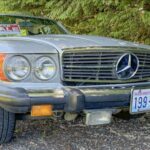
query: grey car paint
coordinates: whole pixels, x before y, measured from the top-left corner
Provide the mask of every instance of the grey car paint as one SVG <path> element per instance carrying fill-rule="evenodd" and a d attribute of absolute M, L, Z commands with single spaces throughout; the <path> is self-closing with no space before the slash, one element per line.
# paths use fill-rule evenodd
<path fill-rule="evenodd" d="M 55 53 L 59 52 L 61 53 L 63 49 L 71 48 L 86 47 L 103 47 L 107 46 L 128 47 L 133 47 L 150 49 L 150 46 L 134 43 L 122 40 L 119 40 L 111 38 L 101 37 L 96 36 L 78 35 L 71 35 L 67 34 L 69 35 L 41 35 L 37 36 L 19 37 L 1 37 L 0 40 L 0 52 L 11 53 Z"/>

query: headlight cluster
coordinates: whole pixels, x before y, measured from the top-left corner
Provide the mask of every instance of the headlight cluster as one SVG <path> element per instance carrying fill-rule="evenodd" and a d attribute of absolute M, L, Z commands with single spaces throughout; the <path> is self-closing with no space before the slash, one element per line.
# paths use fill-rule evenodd
<path fill-rule="evenodd" d="M 26 58 L 20 56 L 17 56 L 10 58 L 11 59 L 7 62 L 6 67 L 6 73 L 9 78 L 14 80 L 18 80 L 17 81 L 25 79 L 29 74 L 31 69 L 30 65 Z"/>
<path fill-rule="evenodd" d="M 51 58 L 47 57 L 42 57 L 36 61 L 35 73 L 38 78 L 42 80 L 47 80 L 53 77 L 56 71 L 56 67 L 54 62 Z"/>
<path fill-rule="evenodd" d="M 10 58 L 9 58 L 6 64 L 5 65 L 5 72 L 8 78 L 12 80 L 19 81 L 20 81 L 27 78 L 30 74 L 30 72 L 33 72 L 38 79 L 43 80 L 48 80 L 52 78 L 55 75 L 56 71 L 56 66 L 54 61 L 49 57 L 44 57 L 44 56 L 39 58 L 32 64 L 30 64 L 30 63 L 25 57 L 21 56 L 14 56 Z"/>

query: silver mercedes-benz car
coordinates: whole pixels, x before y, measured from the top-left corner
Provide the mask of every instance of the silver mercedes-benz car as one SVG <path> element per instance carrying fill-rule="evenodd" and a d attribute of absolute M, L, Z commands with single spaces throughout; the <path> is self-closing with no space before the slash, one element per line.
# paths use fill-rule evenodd
<path fill-rule="evenodd" d="M 85 124 L 90 125 L 106 124 L 111 122 L 112 115 L 117 113 L 124 109 L 126 109 L 133 115 L 146 112 L 150 110 L 150 46 L 146 45 L 143 45 L 116 39 L 103 37 L 82 35 L 73 35 L 60 23 L 46 18 L 5 14 L 1 14 L 0 17 L 0 87 L 0 144 L 11 141 L 13 134 L 16 120 L 30 117 L 33 118 L 40 119 L 44 117 L 62 117 L 68 121 L 75 120 L 78 114 L 85 114 Z"/>

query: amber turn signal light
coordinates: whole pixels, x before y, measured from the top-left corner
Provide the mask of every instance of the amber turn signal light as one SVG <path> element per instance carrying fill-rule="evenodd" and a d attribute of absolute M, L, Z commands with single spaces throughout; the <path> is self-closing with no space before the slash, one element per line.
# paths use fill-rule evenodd
<path fill-rule="evenodd" d="M 5 75 L 3 68 L 4 62 L 6 55 L 4 54 L 0 54 L 0 80 L 4 81 L 8 81 L 7 77 Z"/>
<path fill-rule="evenodd" d="M 31 112 L 31 116 L 35 117 L 46 116 L 52 116 L 53 114 L 53 106 L 51 105 L 34 105 L 36 106 L 32 106 Z"/>

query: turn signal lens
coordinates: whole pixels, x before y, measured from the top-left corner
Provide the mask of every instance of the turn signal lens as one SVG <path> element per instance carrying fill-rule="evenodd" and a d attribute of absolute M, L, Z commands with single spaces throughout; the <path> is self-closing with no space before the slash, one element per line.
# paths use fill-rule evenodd
<path fill-rule="evenodd" d="M 53 107 L 52 105 L 34 105 L 36 106 L 32 106 L 31 112 L 31 116 L 35 117 L 46 116 L 52 116 L 53 114 L 53 109 L 52 111 Z"/>
<path fill-rule="evenodd" d="M 4 81 L 8 81 L 7 77 L 5 75 L 3 65 L 4 67 L 4 63 L 6 56 L 5 54 L 0 54 L 0 80 Z"/>

